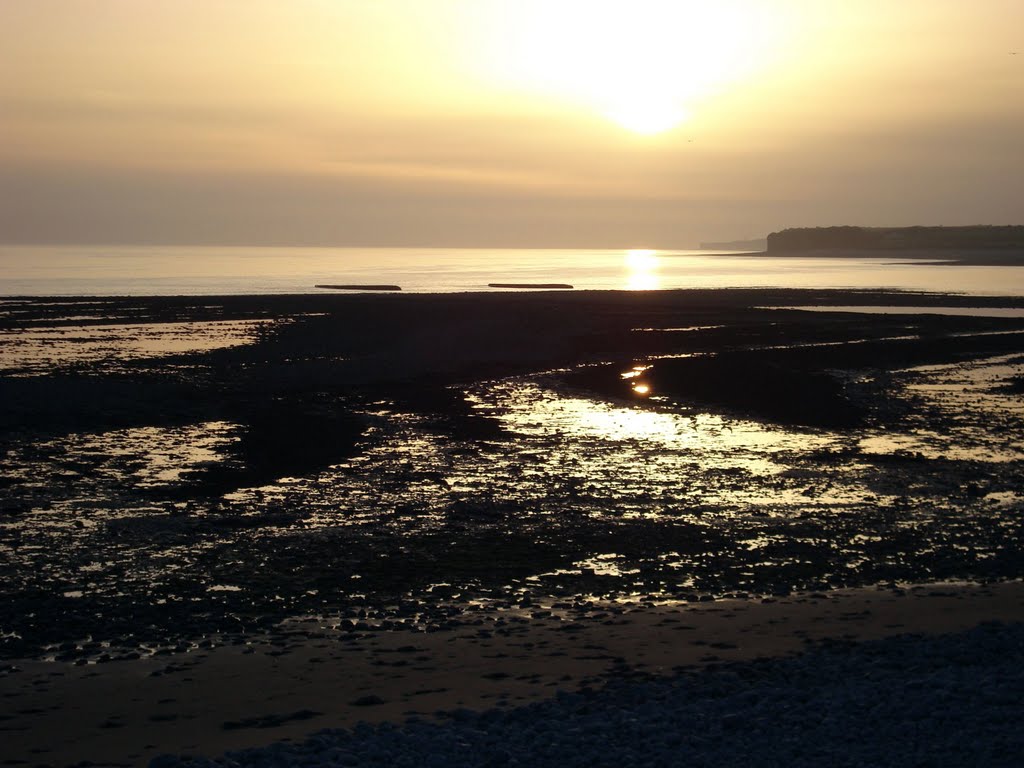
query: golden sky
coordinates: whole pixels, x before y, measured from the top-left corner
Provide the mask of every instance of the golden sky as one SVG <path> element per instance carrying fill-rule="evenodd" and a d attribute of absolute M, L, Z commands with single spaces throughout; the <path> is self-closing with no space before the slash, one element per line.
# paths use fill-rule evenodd
<path fill-rule="evenodd" d="M 787 226 L 1024 223 L 1024 0 L 225 0 L 0 0 L 0 240 L 11 242 L 170 242 L 300 244 L 687 247 L 704 240 L 756 237 Z"/>

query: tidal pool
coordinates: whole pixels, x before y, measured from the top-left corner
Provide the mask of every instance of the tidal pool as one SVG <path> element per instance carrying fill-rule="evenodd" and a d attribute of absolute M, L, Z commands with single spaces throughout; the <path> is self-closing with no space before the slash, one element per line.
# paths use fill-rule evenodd
<path fill-rule="evenodd" d="M 61 325 L 54 327 L 0 330 L 0 374 L 7 376 L 28 376 L 65 370 L 77 366 L 97 364 L 108 370 L 115 369 L 126 361 L 147 359 L 211 351 L 253 343 L 272 321 L 260 320 L 226 320 L 198 322 L 93 325 Z M 56 318 L 65 322 L 78 319 L 71 317 Z"/>

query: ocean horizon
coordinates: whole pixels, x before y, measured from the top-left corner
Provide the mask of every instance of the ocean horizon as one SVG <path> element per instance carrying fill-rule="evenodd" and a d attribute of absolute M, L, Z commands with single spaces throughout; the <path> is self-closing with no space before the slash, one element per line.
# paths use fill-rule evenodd
<path fill-rule="evenodd" d="M 321 293 L 320 284 L 397 285 L 405 292 L 434 293 L 489 291 L 491 283 L 563 283 L 579 290 L 647 290 L 701 288 L 851 288 L 963 293 L 974 295 L 1024 295 L 1024 271 L 1021 267 L 940 264 L 890 255 L 868 258 L 776 257 L 740 252 L 721 253 L 690 249 L 580 249 L 185 246 L 0 245 L 0 296 L 237 295 Z"/>

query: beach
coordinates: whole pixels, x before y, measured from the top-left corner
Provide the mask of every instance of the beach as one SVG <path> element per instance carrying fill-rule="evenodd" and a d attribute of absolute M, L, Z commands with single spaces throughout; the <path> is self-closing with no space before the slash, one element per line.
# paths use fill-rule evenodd
<path fill-rule="evenodd" d="M 412 717 L 444 724 L 461 711 L 510 710 L 582 689 L 597 690 L 611 682 L 675 679 L 703 668 L 727 668 L 738 663 L 788 657 L 823 647 L 823 640 L 844 644 L 915 633 L 936 635 L 972 629 L 982 622 L 1018 622 L 1024 610 L 1024 588 L 1019 581 L 985 586 L 939 584 L 797 595 L 769 600 L 726 600 L 696 604 L 624 602 L 573 604 L 554 610 L 469 611 L 462 624 L 438 632 L 339 631 L 312 621 L 288 623 L 271 634 L 250 637 L 245 643 L 139 660 L 81 667 L 19 661 L 20 672 L 4 677 L 6 702 L 15 715 L 5 722 L 7 757 L 24 755 L 27 762 L 72 765 L 86 757 L 99 765 L 141 765 L 158 753 L 210 755 L 287 740 L 298 743 L 322 728 L 353 729 L 360 723 L 401 723 Z M 980 668 L 993 660 L 977 658 Z"/>
<path fill-rule="evenodd" d="M 6 463 L 0 479 L 4 596 L 0 617 L 6 765 L 143 764 L 164 754 L 214 755 L 368 721 L 398 723 L 413 715 L 444 723 L 460 711 L 503 710 L 653 678 L 679 680 L 713 669 L 902 635 L 948 635 L 995 621 L 1012 628 L 1023 619 L 1022 518 L 1024 318 L 937 314 L 943 308 L 1020 309 L 1024 299 L 882 291 L 746 289 L 705 291 L 7 299 L 1 304 L 0 407 Z M 791 308 L 920 307 L 920 314 L 867 314 Z"/>

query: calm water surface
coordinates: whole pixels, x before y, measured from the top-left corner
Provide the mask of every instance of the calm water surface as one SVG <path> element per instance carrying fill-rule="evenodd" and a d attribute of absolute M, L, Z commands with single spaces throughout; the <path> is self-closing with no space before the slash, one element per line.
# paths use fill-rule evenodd
<path fill-rule="evenodd" d="M 775 258 L 737 254 L 711 255 L 703 251 L 674 250 L 345 248 L 175 247 L 82 246 L 78 247 L 0 246 L 0 295 L 204 295 L 320 292 L 317 283 L 395 284 L 410 292 L 486 291 L 491 282 L 568 283 L 579 289 L 645 290 L 658 289 L 740 287 L 884 288 L 994 295 L 1024 295 L 1024 268 L 938 265 L 891 258 Z"/>

